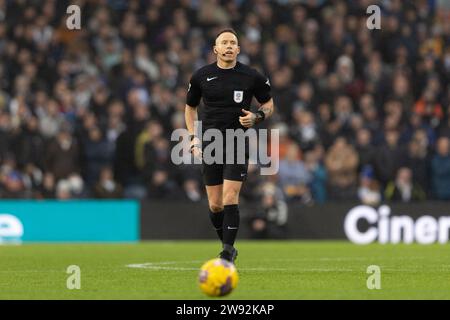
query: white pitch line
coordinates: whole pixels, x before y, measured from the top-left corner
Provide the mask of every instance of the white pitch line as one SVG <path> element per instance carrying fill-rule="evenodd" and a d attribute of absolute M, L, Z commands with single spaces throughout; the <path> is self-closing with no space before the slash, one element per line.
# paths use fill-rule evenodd
<path fill-rule="evenodd" d="M 201 265 L 205 261 L 197 260 L 190 261 L 167 261 L 130 264 L 126 265 L 126 267 L 131 268 L 143 269 L 159 271 L 163 270 L 170 271 L 198 271 Z M 350 268 L 343 266 L 339 267 L 297 268 L 266 268 L 262 267 L 254 268 L 242 268 L 238 267 L 238 271 L 251 272 L 262 272 L 285 271 L 292 271 L 301 273 L 318 272 L 361 272 L 362 269 L 356 268 Z M 382 270 L 392 272 L 416 272 L 421 271 L 421 268 L 393 268 L 389 266 L 385 266 Z M 188 264 L 197 264 L 199 267 L 190 267 L 176 266 L 179 265 L 185 265 Z M 296 259 L 280 259 L 279 261 L 300 261 Z M 443 266 L 440 270 L 448 271 L 449 266 Z"/>
<path fill-rule="evenodd" d="M 165 261 L 161 262 L 152 262 L 136 264 L 129 264 L 125 267 L 134 268 L 154 270 L 162 270 L 183 271 L 198 271 L 199 267 L 195 268 L 185 267 L 173 267 L 167 265 L 188 264 L 198 263 L 202 263 L 205 261 Z M 275 271 L 284 271 L 289 270 L 284 268 L 238 268 L 238 270 L 243 271 L 260 271 L 264 272 Z"/>

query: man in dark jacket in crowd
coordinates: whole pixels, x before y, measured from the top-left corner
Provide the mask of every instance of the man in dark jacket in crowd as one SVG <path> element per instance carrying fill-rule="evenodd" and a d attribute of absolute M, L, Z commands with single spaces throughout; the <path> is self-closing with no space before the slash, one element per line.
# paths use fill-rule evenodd
<path fill-rule="evenodd" d="M 446 137 L 440 137 L 437 142 L 436 153 L 432 160 L 431 165 L 432 188 L 436 198 L 440 200 L 450 200 L 450 139 Z"/>

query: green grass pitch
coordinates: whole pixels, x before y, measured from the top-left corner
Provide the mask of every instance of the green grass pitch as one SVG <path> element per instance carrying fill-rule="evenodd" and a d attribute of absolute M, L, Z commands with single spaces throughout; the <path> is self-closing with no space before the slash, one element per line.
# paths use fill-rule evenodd
<path fill-rule="evenodd" d="M 450 245 L 383 245 L 377 244 L 358 246 L 347 242 L 297 241 L 238 241 L 239 256 L 236 264 L 240 278 L 237 289 L 224 299 L 450 299 Z M 0 299 L 208 299 L 200 291 L 197 285 L 198 270 L 203 262 L 217 256 L 220 249 L 217 241 L 155 241 L 136 244 L 31 244 L 15 246 L 0 246 Z M 70 275 L 65 272 L 69 265 L 78 265 L 81 270 L 81 290 L 68 290 L 65 284 Z M 378 265 L 381 270 L 381 289 L 368 290 L 366 284 L 369 275 L 366 268 L 371 265 Z"/>

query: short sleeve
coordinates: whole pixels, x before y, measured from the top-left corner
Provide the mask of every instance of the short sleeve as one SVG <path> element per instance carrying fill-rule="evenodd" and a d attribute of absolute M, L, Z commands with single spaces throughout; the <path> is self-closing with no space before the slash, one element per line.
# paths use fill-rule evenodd
<path fill-rule="evenodd" d="M 256 71 L 255 77 L 254 94 L 254 95 L 258 102 L 262 104 L 267 102 L 268 101 L 272 98 L 271 95 L 270 90 L 271 88 L 269 79 L 260 73 Z"/>
<path fill-rule="evenodd" d="M 191 78 L 189 83 L 186 100 L 186 104 L 192 107 L 195 107 L 199 105 L 201 97 L 201 88 L 199 82 L 197 78 L 196 73 L 194 73 Z"/>

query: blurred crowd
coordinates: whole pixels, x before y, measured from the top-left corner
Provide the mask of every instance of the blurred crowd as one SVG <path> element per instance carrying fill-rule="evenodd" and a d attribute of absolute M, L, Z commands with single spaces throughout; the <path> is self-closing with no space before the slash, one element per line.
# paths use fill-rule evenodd
<path fill-rule="evenodd" d="M 25 0 L 0 0 L 0 198 L 139 198 L 203 200 L 205 196 L 199 166 L 175 165 L 170 161 L 172 130 L 184 127 L 185 96 L 190 76 L 196 69 L 215 60 L 211 49 L 218 30 L 231 26 L 238 32 L 241 49 L 239 60 L 258 69 L 270 78 L 277 113 L 263 126 L 280 131 L 280 170 L 276 176 L 260 176 L 257 165 L 250 165 L 247 181 L 242 192 L 244 200 L 261 204 L 259 211 L 264 218 L 255 220 L 256 231 L 264 222 L 271 221 L 281 227 L 285 222 L 285 201 L 310 205 L 334 200 L 353 201 L 376 205 L 382 201 L 418 201 L 428 199 L 450 200 L 450 9 L 446 1 L 436 0 L 331 1 L 319 0 L 238 0 L 230 1 L 208 0 L 101 0 L 97 1 Z M 381 30 L 368 30 L 366 7 L 375 3 L 381 7 Z M 66 9 L 72 3 L 81 7 L 81 30 L 68 30 Z"/>

